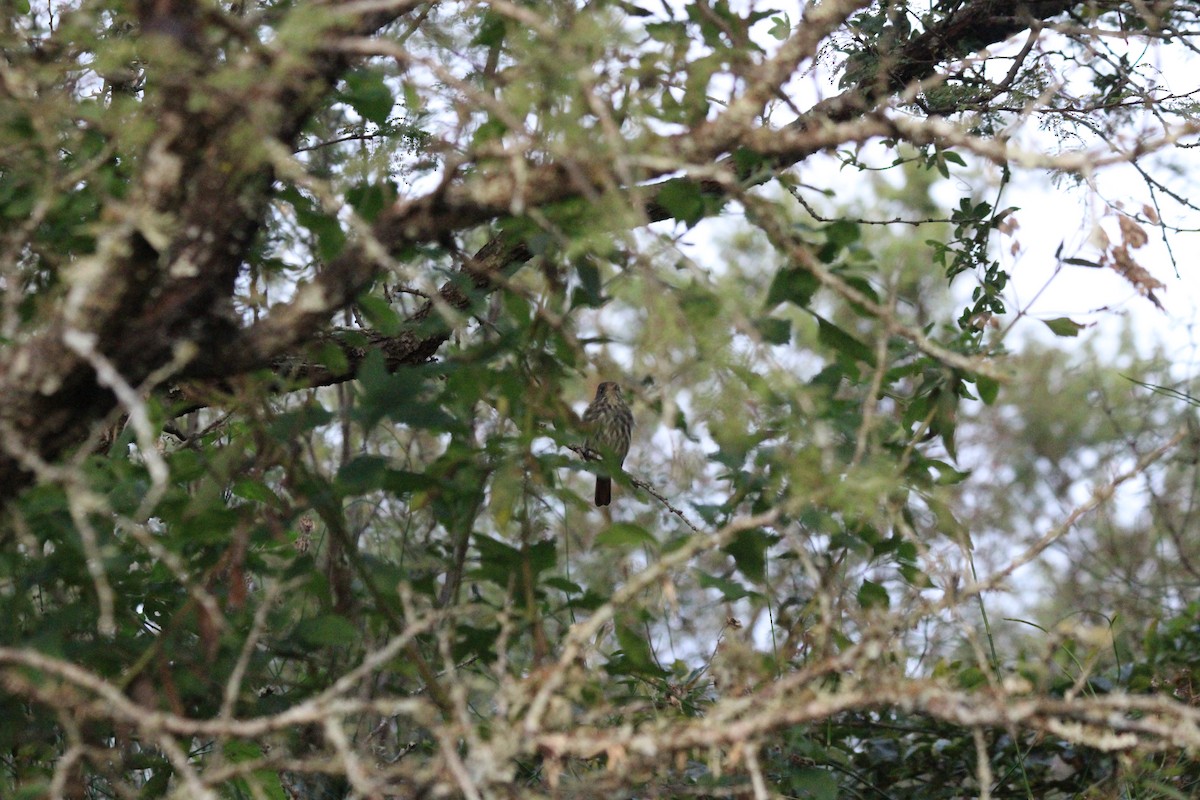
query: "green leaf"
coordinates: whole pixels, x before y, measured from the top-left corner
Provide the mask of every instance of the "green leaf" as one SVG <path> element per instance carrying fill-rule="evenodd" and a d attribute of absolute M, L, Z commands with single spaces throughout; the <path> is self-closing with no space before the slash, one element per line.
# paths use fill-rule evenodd
<path fill-rule="evenodd" d="M 575 265 L 576 271 L 580 281 L 580 288 L 573 300 L 573 305 L 583 305 L 591 307 L 599 307 L 603 301 L 601 276 L 599 268 L 592 258 L 580 258 Z"/>
<path fill-rule="evenodd" d="M 960 522 L 946 503 L 934 496 L 922 494 L 922 498 L 929 509 L 937 518 L 938 528 L 951 539 L 963 543 L 969 548 L 973 547 L 970 538 L 970 533 L 966 526 Z"/>
<path fill-rule="evenodd" d="M 435 431 L 450 431 L 457 428 L 457 420 L 446 412 L 436 399 L 423 399 L 428 393 L 422 371 L 416 368 L 407 368 L 388 373 L 382 352 L 373 349 L 361 365 L 358 376 L 362 388 L 358 406 L 354 409 L 353 418 L 364 423 L 369 429 L 385 418 L 413 428 Z"/>
<path fill-rule="evenodd" d="M 772 24 L 767 33 L 779 41 L 785 41 L 791 32 L 791 23 L 786 13 L 772 18 Z"/>
<path fill-rule="evenodd" d="M 490 141 L 500 139 L 508 130 L 508 125 L 497 119 L 489 119 L 478 127 L 472 137 L 472 142 L 475 147 Z"/>
<path fill-rule="evenodd" d="M 701 325 L 711 324 L 713 320 L 717 319 L 723 308 L 722 298 L 716 293 L 697 283 L 690 283 L 677 290 L 681 310 L 687 315 L 688 319 Z"/>
<path fill-rule="evenodd" d="M 282 786 L 279 772 L 268 769 L 261 769 L 252 771 L 249 776 L 235 779 L 233 783 L 243 797 L 262 797 L 268 800 L 287 800 L 291 796 Z M 258 791 L 253 791 L 249 788 L 252 784 Z M 143 793 L 143 797 L 157 796 Z"/>
<path fill-rule="evenodd" d="M 923 466 L 931 470 L 935 473 L 934 484 L 939 485 L 955 485 L 961 483 L 971 476 L 971 472 L 958 470 L 947 462 L 937 459 L 923 459 Z"/>
<path fill-rule="evenodd" d="M 382 75 L 378 71 L 362 69 L 351 72 L 345 75 L 346 90 L 341 94 L 341 98 L 366 120 L 381 125 L 387 122 L 394 104 L 394 98 Z"/>
<path fill-rule="evenodd" d="M 1070 319 L 1065 317 L 1060 317 L 1052 320 L 1043 320 L 1044 324 L 1057 336 L 1062 337 L 1075 337 L 1088 326 L 1077 323 Z"/>
<path fill-rule="evenodd" d="M 669 674 L 658 665 L 648 641 L 635 629 L 625 623 L 617 623 L 615 630 L 616 636 L 620 649 L 606 667 L 611 672 L 618 674 L 642 674 L 660 677 Z"/>
<path fill-rule="evenodd" d="M 578 584 L 561 577 L 549 577 L 543 582 L 546 586 L 557 589 L 569 595 L 583 594 L 584 589 Z"/>
<path fill-rule="evenodd" d="M 976 376 L 975 383 L 981 401 L 988 405 L 992 405 L 997 398 L 1000 386 L 999 382 L 992 378 L 985 376 Z"/>
<path fill-rule="evenodd" d="M 148 798 L 166 797 L 174 774 L 174 769 L 167 763 L 153 770 L 150 779 L 140 789 L 140 796 Z"/>
<path fill-rule="evenodd" d="M 500 631 L 500 626 L 482 628 L 463 623 L 458 623 L 455 628 L 457 636 L 452 652 L 455 660 L 461 660 L 471 656 L 487 659 L 495 659 L 494 645 L 499 637 Z"/>
<path fill-rule="evenodd" d="M 857 599 L 861 607 L 867 609 L 878 606 L 887 609 L 890 605 L 890 598 L 886 589 L 881 585 L 865 578 L 857 594 Z"/>
<path fill-rule="evenodd" d="M 225 740 L 221 746 L 222 752 L 227 759 L 234 763 L 241 763 L 262 757 L 263 753 L 258 744 L 252 741 L 238 740 Z"/>
<path fill-rule="evenodd" d="M 324 366 L 334 375 L 341 376 L 348 374 L 351 368 L 350 362 L 346 352 L 343 348 L 333 341 L 324 341 L 312 351 L 314 361 Z"/>
<path fill-rule="evenodd" d="M 355 411 L 356 416 L 365 422 L 369 428 L 394 411 L 416 401 L 415 397 L 420 388 L 420 381 L 415 372 L 406 369 L 393 375 L 387 370 L 382 353 L 372 350 L 363 361 L 358 373 L 358 378 L 362 388 L 362 395 Z"/>
<path fill-rule="evenodd" d="M 507 22 L 504 16 L 488 8 L 484 13 L 479 29 L 472 43 L 488 48 L 499 45 L 503 42 L 507 27 Z"/>
<path fill-rule="evenodd" d="M 234 495 L 250 501 L 262 503 L 266 505 L 279 506 L 279 499 L 273 490 L 262 482 L 257 480 L 243 479 L 235 483 L 232 489 Z"/>
<path fill-rule="evenodd" d="M 748 178 L 770 168 L 771 163 L 769 159 L 758 153 L 742 146 L 733 152 L 733 160 L 739 177 Z"/>
<path fill-rule="evenodd" d="M 695 125 L 701 123 L 707 116 L 710 106 L 708 87 L 713 75 L 723 68 L 724 56 L 718 52 L 692 60 L 684 74 L 684 93 L 681 105 L 684 124 Z"/>
<path fill-rule="evenodd" d="M 320 208 L 315 203 L 293 186 L 287 186 L 278 193 L 281 199 L 291 204 L 296 214 L 297 221 L 314 234 L 317 240 L 317 254 L 325 261 L 330 261 L 340 254 L 346 243 L 346 235 L 337 219 Z"/>
<path fill-rule="evenodd" d="M 987 683 L 987 676 L 978 666 L 969 666 L 959 672 L 957 678 L 960 687 L 964 689 L 973 689 L 981 687 Z"/>
<path fill-rule="evenodd" d="M 381 488 L 389 465 L 389 459 L 375 455 L 360 455 L 340 468 L 336 478 L 336 484 L 347 496 L 365 493 Z"/>
<path fill-rule="evenodd" d="M 738 582 L 697 570 L 698 583 L 701 588 L 718 590 L 722 595 L 725 601 L 730 602 L 751 596 L 759 596 L 758 594 L 748 589 Z"/>
<path fill-rule="evenodd" d="M 382 488 L 391 494 L 397 496 L 408 494 L 417 491 L 426 491 L 438 486 L 439 482 L 427 475 L 404 470 L 388 469 L 383 477 Z"/>
<path fill-rule="evenodd" d="M 820 768 L 813 767 L 799 769 L 788 772 L 789 795 L 806 800 L 839 800 L 839 786 L 835 776 L 830 771 Z"/>
<path fill-rule="evenodd" d="M 272 437 L 281 441 L 294 441 L 304 438 L 313 429 L 327 424 L 333 420 L 333 414 L 322 406 L 315 400 L 311 400 L 308 404 L 301 408 L 279 414 L 270 422 L 269 431 Z M 197 463 L 197 469 L 201 466 Z"/>
<path fill-rule="evenodd" d="M 659 190 L 656 198 L 670 216 L 686 224 L 689 228 L 693 226 L 704 216 L 705 206 L 704 199 L 699 184 L 685 179 L 674 179 L 664 183 Z"/>
<path fill-rule="evenodd" d="M 353 624 L 344 617 L 336 614 L 327 614 L 303 620 L 293 629 L 293 636 L 308 645 L 338 647 L 350 645 L 359 639 L 359 633 Z"/>
<path fill-rule="evenodd" d="M 858 223 L 846 220 L 839 220 L 827 226 L 823 231 L 827 241 L 839 248 L 843 248 L 859 240 L 861 235 L 860 227 Z"/>
<path fill-rule="evenodd" d="M 914 587 L 924 589 L 933 587 L 933 582 L 925 572 L 915 565 L 907 564 L 899 566 L 899 570 L 905 582 Z"/>
<path fill-rule="evenodd" d="M 855 360 L 864 362 L 872 367 L 875 363 L 875 355 L 869 347 L 839 327 L 818 316 L 818 341 L 828 347 Z"/>
<path fill-rule="evenodd" d="M 479 567 L 471 573 L 473 577 L 490 581 L 507 591 L 514 587 L 516 597 L 523 603 L 525 598 L 525 576 L 527 571 L 536 585 L 539 574 L 555 567 L 557 559 L 555 544 L 549 540 L 535 543 L 523 549 L 519 549 L 493 538 L 477 533 L 472 539 L 479 552 Z M 514 575 L 517 579 L 516 586 L 512 587 Z"/>
<path fill-rule="evenodd" d="M 947 452 L 951 458 L 957 460 L 956 443 L 955 439 L 957 424 L 957 414 L 959 399 L 957 394 L 946 391 L 936 393 L 936 412 L 930 423 L 930 431 L 940 437 Z"/>
<path fill-rule="evenodd" d="M 657 541 L 651 533 L 640 526 L 631 523 L 619 522 L 611 526 L 596 537 L 596 543 L 601 546 L 619 549 L 630 549 L 642 546 L 657 547 Z"/>
<path fill-rule="evenodd" d="M 857 290 L 871 301 L 878 304 L 880 300 L 878 293 L 870 281 L 863 277 L 854 275 L 846 275 L 842 277 L 847 284 Z M 855 303 L 851 303 L 850 307 L 861 316 L 874 317 L 874 313 Z"/>
<path fill-rule="evenodd" d="M 395 201 L 396 195 L 395 187 L 390 184 L 360 183 L 346 191 L 346 200 L 365 221 L 372 222 L 376 219 L 381 211 Z"/>
<path fill-rule="evenodd" d="M 358 297 L 356 304 L 365 319 L 373 329 L 387 336 L 394 336 L 399 332 L 403 324 L 403 320 L 387 300 L 376 295 L 365 293 Z"/>
<path fill-rule="evenodd" d="M 633 3 L 622 0 L 618 0 L 617 5 L 627 14 L 633 17 L 654 17 L 654 12 L 646 10 Z"/>
<path fill-rule="evenodd" d="M 645 33 L 655 40 L 667 44 L 674 44 L 687 41 L 689 37 L 686 26 L 681 22 L 667 21 L 665 22 L 655 22 L 645 25 Z"/>
<path fill-rule="evenodd" d="M 764 317 L 753 321 L 753 325 L 765 342 L 774 345 L 787 345 L 791 338 L 791 321 L 770 317 Z"/>
<path fill-rule="evenodd" d="M 738 533 L 734 540 L 721 549 L 732 556 L 739 570 L 752 581 L 763 582 L 766 576 L 766 551 L 773 545 L 779 541 L 779 537 L 768 533 L 760 529 L 748 529 Z"/>
<path fill-rule="evenodd" d="M 765 308 L 769 310 L 783 302 L 790 302 L 803 309 L 807 307 L 820 285 L 819 281 L 810 271 L 795 267 L 782 267 L 775 275 L 767 294 Z"/>

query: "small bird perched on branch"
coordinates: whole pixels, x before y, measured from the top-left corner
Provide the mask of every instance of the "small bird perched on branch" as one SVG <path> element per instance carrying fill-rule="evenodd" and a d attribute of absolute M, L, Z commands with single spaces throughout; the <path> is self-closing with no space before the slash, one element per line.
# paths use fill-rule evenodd
<path fill-rule="evenodd" d="M 632 414 L 622 395 L 618 383 L 605 381 L 599 384 L 594 399 L 585 412 L 583 419 L 588 432 L 585 449 L 596 453 L 602 457 L 613 457 L 618 465 L 622 464 L 630 448 L 633 420 Z M 611 501 L 611 477 L 597 473 L 595 488 L 595 506 L 608 506 Z"/>

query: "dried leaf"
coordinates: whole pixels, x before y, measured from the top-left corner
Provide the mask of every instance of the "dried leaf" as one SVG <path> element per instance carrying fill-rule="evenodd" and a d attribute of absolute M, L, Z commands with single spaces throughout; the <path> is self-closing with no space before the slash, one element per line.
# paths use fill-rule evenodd
<path fill-rule="evenodd" d="M 1117 217 L 1124 242 L 1129 246 L 1135 249 L 1142 247 L 1148 242 L 1148 235 L 1144 229 L 1131 217 L 1124 215 Z"/>

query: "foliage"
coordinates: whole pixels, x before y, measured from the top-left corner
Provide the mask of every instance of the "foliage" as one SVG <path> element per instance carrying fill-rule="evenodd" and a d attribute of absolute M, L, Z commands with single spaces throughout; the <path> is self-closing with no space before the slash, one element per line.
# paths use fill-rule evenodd
<path fill-rule="evenodd" d="M 1167 289 L 1151 238 L 1173 253 L 1194 209 L 1180 184 L 1197 123 L 1191 89 L 1154 70 L 1160 61 L 1193 66 L 1200 11 L 1193 3 L 920 3 L 831 0 L 793 10 L 724 1 L 657 7 L 629 2 L 63 2 L 7 4 L 0 17 L 0 286 L 0 505 L 0 798 L 651 797 L 1184 797 L 1196 792 L 1197 717 L 1193 412 L 1169 357 L 1139 358 L 1131 323 L 1043 314 L 1011 290 L 1018 253 L 1034 252 L 1067 281 L 1113 275 L 1149 310 Z M 1051 176 L 1096 193 L 1096 175 L 1113 166 L 1133 167 L 1144 183 L 1098 213 L 1090 242 L 1075 249 L 1019 239 L 1018 175 Z M 623 471 L 585 451 L 580 413 L 600 379 L 621 381 L 635 413 L 634 447 Z M 615 474 L 612 507 L 589 503 L 596 471 Z"/>

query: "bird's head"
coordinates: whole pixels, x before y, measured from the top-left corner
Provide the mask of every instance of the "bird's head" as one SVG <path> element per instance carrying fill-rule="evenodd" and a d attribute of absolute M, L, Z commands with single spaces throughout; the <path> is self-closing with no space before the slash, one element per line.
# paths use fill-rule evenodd
<path fill-rule="evenodd" d="M 610 381 L 600 382 L 597 388 L 596 399 L 606 398 L 621 399 L 621 390 L 619 384 Z"/>

